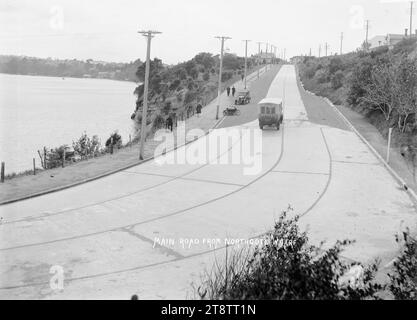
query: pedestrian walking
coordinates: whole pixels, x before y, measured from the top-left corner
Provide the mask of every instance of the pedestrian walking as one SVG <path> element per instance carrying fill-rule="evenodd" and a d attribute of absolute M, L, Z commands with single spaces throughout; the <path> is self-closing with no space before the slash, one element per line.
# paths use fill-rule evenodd
<path fill-rule="evenodd" d="M 231 89 L 230 87 L 227 87 L 227 95 L 229 98 Z"/>
<path fill-rule="evenodd" d="M 166 121 L 166 129 L 169 129 L 172 133 L 173 129 L 173 121 L 171 117 L 172 116 L 169 116 Z"/>
<path fill-rule="evenodd" d="M 236 90 L 234 86 L 232 88 L 232 95 L 234 98 Z"/>
<path fill-rule="evenodd" d="M 197 117 L 200 117 L 202 110 L 202 105 L 200 104 L 198 104 L 196 108 L 197 113 Z"/>

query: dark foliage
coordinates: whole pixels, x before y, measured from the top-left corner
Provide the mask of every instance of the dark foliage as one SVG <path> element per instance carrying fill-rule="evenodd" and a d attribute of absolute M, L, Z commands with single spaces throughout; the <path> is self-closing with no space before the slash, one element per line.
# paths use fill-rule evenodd
<path fill-rule="evenodd" d="M 217 266 L 198 289 L 198 295 L 204 299 L 237 300 L 295 300 L 336 300 L 359 299 L 375 299 L 382 286 L 373 282 L 374 275 L 377 269 L 376 263 L 365 268 L 357 264 L 350 264 L 344 261 L 340 255 L 344 247 L 352 243 L 348 241 L 338 242 L 329 249 L 325 250 L 309 245 L 306 233 L 299 230 L 297 222 L 298 218 L 288 220 L 285 211 L 275 226 L 274 230 L 265 237 L 264 244 L 251 251 L 235 253 L 228 257 L 224 267 Z M 353 267 L 360 268 L 363 272 L 360 278 L 349 281 L 348 271 Z"/>
<path fill-rule="evenodd" d="M 390 284 L 389 288 L 396 300 L 417 300 L 417 240 L 411 236 L 409 231 L 403 233 L 403 246 L 404 248 L 402 253 L 394 263 L 394 273 L 389 275 L 390 280 Z M 397 236 L 396 241 L 401 244 L 401 239 Z"/>

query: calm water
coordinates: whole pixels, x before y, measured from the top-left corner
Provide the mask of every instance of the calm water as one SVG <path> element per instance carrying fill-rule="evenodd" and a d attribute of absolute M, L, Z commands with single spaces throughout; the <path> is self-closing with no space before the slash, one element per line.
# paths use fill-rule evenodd
<path fill-rule="evenodd" d="M 133 92 L 136 85 L 132 83 L 97 79 L 85 79 L 45 77 L 12 75 L 0 74 L 0 161 L 6 162 L 6 173 L 17 172 L 32 168 L 32 158 L 36 158 L 36 165 L 40 167 L 39 157 L 37 151 L 45 146 L 51 148 L 66 144 L 72 146 L 72 141 L 77 139 L 85 130 L 89 136 L 95 135 L 99 136 L 103 145 L 112 132 L 116 130 L 121 134 L 124 143 L 128 141 L 130 133 L 135 132 L 130 116 L 134 109 L 135 99 Z"/>

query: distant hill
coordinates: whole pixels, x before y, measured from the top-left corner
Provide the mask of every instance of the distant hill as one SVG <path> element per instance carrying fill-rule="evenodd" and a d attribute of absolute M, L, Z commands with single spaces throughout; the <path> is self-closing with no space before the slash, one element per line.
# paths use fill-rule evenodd
<path fill-rule="evenodd" d="M 0 73 L 23 75 L 54 76 L 59 77 L 94 78 L 112 79 L 137 82 L 136 72 L 138 68 L 142 63 L 140 60 L 128 63 L 110 63 L 89 59 L 85 61 L 73 59 L 74 60 L 62 60 L 49 58 L 45 59 L 32 57 L 8 55 L 0 55 Z"/>

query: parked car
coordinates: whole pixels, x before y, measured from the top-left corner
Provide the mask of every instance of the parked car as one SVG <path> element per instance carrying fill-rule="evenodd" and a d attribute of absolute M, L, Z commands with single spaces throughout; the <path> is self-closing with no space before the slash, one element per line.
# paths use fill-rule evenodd
<path fill-rule="evenodd" d="M 237 94 L 235 102 L 236 105 L 245 105 L 250 103 L 251 99 L 249 90 L 241 90 L 243 91 L 239 91 Z"/>
<path fill-rule="evenodd" d="M 258 118 L 259 122 L 259 126 L 263 131 L 264 126 L 275 126 L 279 131 L 280 126 L 283 122 L 283 102 L 281 98 L 266 98 L 259 102 L 259 114 Z"/>

